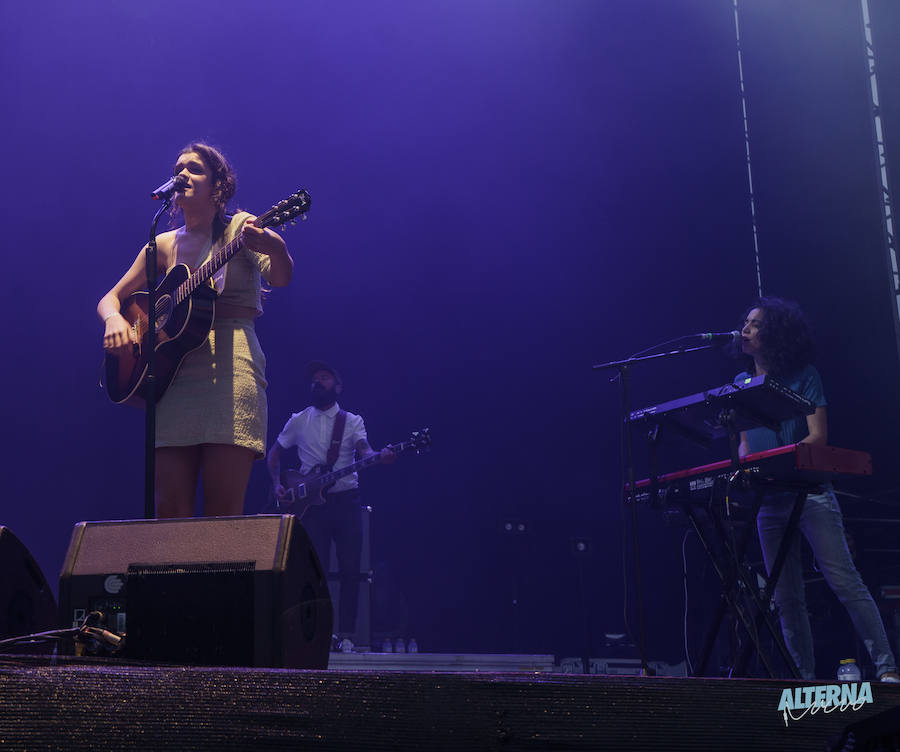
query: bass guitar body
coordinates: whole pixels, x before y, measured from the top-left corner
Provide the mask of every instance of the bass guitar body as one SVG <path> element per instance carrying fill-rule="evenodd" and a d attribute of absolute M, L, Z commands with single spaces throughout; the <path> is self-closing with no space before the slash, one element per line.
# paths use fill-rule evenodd
<path fill-rule="evenodd" d="M 288 496 L 280 501 L 280 507 L 295 515 L 301 520 L 310 507 L 324 504 L 326 500 L 324 494 L 335 485 L 336 480 L 327 478 L 331 469 L 325 465 L 317 465 L 308 473 L 302 473 L 298 470 L 290 469 L 285 472 L 286 484 L 289 490 Z"/>
<path fill-rule="evenodd" d="M 135 293 L 123 303 L 121 313 L 131 327 L 135 341 L 130 352 L 120 355 L 105 354 L 105 379 L 108 396 L 115 403 L 143 405 L 147 387 L 147 354 L 155 342 L 154 372 L 155 376 L 155 397 L 159 400 L 173 380 L 185 356 L 202 345 L 208 337 L 214 318 L 215 291 L 209 286 L 200 286 L 180 303 L 176 303 L 176 290 L 191 277 L 187 265 L 179 264 L 169 270 L 156 288 L 157 334 L 154 338 L 148 328 L 148 309 L 149 293 L 143 292 Z"/>

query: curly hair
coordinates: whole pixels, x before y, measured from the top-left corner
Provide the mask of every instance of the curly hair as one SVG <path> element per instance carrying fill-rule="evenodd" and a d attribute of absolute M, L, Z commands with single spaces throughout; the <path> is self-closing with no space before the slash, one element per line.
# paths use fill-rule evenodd
<path fill-rule="evenodd" d="M 217 216 L 214 221 L 213 234 L 215 238 L 221 237 L 229 221 L 226 209 L 227 204 L 235 194 L 236 188 L 236 174 L 224 155 L 218 148 L 203 142 L 191 142 L 180 151 L 176 160 L 185 154 L 193 152 L 199 155 L 210 172 L 212 177 L 212 197 L 218 208 Z M 173 203 L 172 212 L 173 220 L 179 210 Z"/>
<path fill-rule="evenodd" d="M 763 311 L 763 318 L 758 334 L 762 358 L 767 364 L 770 375 L 782 377 L 794 373 L 815 360 L 815 346 L 811 327 L 805 314 L 796 302 L 775 297 L 761 297 L 746 309 L 740 327 L 742 328 L 750 312 L 755 309 Z M 738 357 L 752 373 L 753 359 L 741 352 L 738 344 L 737 349 Z"/>

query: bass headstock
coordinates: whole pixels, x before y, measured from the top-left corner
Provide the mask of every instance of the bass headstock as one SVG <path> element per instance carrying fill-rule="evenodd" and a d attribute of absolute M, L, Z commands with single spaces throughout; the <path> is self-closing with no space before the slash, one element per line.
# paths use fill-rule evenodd
<path fill-rule="evenodd" d="M 428 449 L 432 442 L 430 428 L 424 428 L 417 431 L 413 431 L 407 443 L 408 444 L 408 448 L 413 450 L 418 454 Z"/>

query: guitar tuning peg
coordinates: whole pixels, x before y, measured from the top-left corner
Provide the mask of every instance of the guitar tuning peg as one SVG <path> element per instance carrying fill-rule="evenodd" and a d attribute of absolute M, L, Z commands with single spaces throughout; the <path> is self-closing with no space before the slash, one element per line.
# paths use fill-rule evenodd
<path fill-rule="evenodd" d="M 300 216 L 300 217 L 302 221 L 306 221 L 307 219 L 307 215 L 306 213 L 302 213 Z"/>

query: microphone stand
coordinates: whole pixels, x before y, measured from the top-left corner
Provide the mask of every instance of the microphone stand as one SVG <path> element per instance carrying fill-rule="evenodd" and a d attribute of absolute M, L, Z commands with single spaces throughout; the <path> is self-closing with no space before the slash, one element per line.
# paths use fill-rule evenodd
<path fill-rule="evenodd" d="M 146 356 L 147 368 L 143 395 L 145 402 L 145 474 L 144 497 L 144 519 L 153 519 L 155 515 L 155 446 L 156 424 L 156 396 L 154 366 L 156 345 L 157 297 L 157 280 L 158 276 L 157 257 L 156 230 L 158 222 L 163 213 L 169 209 L 172 198 L 171 194 L 163 202 L 153 219 L 145 255 L 145 263 L 148 291 L 147 304 L 148 326 L 148 350 Z"/>
<path fill-rule="evenodd" d="M 632 537 L 638 616 L 638 630 L 639 634 L 638 645 L 643 677 L 651 674 L 646 655 L 646 633 L 644 619 L 643 595 L 640 564 L 640 556 L 637 515 L 637 505 L 635 501 L 635 485 L 632 434 L 630 412 L 630 390 L 629 367 L 635 364 L 714 348 L 714 344 L 708 344 L 604 363 L 592 366 L 592 371 L 617 370 L 622 383 L 622 417 L 625 433 L 625 466 L 630 498 L 632 521 Z M 652 436 L 651 441 L 655 442 L 656 437 Z"/>

